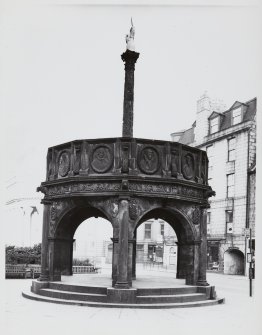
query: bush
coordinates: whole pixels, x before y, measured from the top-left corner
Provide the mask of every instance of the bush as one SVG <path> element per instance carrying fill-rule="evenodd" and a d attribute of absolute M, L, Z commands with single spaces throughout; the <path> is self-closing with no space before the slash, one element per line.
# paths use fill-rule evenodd
<path fill-rule="evenodd" d="M 79 260 L 81 259 L 74 258 L 73 261 L 73 266 L 90 266 L 92 265 L 89 260 L 90 259 Z"/>
<path fill-rule="evenodd" d="M 36 244 L 32 247 L 22 247 L 10 246 L 6 246 L 6 253 L 5 258 L 6 264 L 10 264 L 14 265 L 21 264 L 40 264 L 41 262 L 41 243 L 37 244 Z"/>

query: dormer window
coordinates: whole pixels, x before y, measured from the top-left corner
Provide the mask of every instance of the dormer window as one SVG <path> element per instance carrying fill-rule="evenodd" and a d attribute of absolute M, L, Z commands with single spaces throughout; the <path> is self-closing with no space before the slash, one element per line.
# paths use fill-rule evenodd
<path fill-rule="evenodd" d="M 216 132 L 218 132 L 219 128 L 219 117 L 216 117 L 210 120 L 210 134 L 212 134 Z"/>
<path fill-rule="evenodd" d="M 233 125 L 237 124 L 241 122 L 242 116 L 241 107 L 238 108 L 233 110 L 232 113 L 232 125 Z"/>

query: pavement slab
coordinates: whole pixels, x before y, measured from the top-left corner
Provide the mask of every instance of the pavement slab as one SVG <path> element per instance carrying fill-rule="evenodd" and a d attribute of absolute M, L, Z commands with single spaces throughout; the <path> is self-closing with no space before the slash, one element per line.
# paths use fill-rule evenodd
<path fill-rule="evenodd" d="M 4 309 L 2 326 L 4 331 L 0 334 L 12 335 L 22 334 L 46 334 L 61 334 L 65 335 L 69 334 L 86 333 L 94 335 L 143 334 L 180 334 L 184 335 L 191 334 L 211 335 L 222 334 L 243 334 L 262 335 L 260 312 L 255 297 L 249 297 L 248 284 L 248 277 L 232 276 L 214 273 L 208 273 L 207 278 L 209 283 L 215 286 L 219 297 L 225 297 L 225 304 L 206 307 L 175 309 L 171 310 L 161 309 L 160 310 L 108 308 L 98 308 L 62 305 L 53 304 L 26 299 L 22 297 L 22 291 L 31 286 L 31 279 L 16 279 L 4 281 Z M 151 279 L 153 283 L 156 275 L 153 271 L 146 271 L 137 275 L 145 276 L 147 282 Z M 174 273 L 167 272 L 156 276 L 163 276 L 163 281 L 168 282 L 167 278 L 174 278 Z"/>

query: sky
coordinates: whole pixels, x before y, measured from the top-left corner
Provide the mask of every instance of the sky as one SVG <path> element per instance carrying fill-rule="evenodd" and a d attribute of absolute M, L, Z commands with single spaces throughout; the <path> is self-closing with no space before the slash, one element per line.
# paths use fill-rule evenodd
<path fill-rule="evenodd" d="M 107 6 L 84 5 L 85 1 L 72 5 L 72 1 L 53 1 L 51 6 L 39 1 L 32 2 L 24 1 L 5 1 L 2 12 L 1 65 L 1 108 L 4 116 L 5 128 L 3 133 L 5 144 L 5 182 L 14 176 L 27 180 L 25 192 L 32 192 L 45 179 L 46 155 L 48 147 L 72 140 L 121 136 L 124 83 L 124 65 L 120 56 L 125 50 L 125 35 L 129 32 L 131 16 L 136 29 L 135 41 L 136 51 L 141 53 L 136 65 L 135 78 L 134 117 L 134 137 L 154 139 L 169 140 L 172 132 L 191 127 L 195 119 L 197 100 L 206 90 L 210 97 L 222 99 L 228 108 L 237 100 L 244 102 L 258 95 L 261 51 L 258 12 L 254 6 Z"/>

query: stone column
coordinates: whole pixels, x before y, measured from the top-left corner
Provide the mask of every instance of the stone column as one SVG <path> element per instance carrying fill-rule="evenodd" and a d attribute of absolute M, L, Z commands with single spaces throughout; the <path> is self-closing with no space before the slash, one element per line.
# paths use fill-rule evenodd
<path fill-rule="evenodd" d="M 128 248 L 129 250 L 128 244 L 129 222 L 129 203 L 127 199 L 121 199 L 119 205 L 119 211 L 117 217 L 119 224 L 119 249 L 117 269 L 117 280 L 115 286 L 115 288 L 121 289 L 125 289 L 129 288 L 128 279 Z"/>
<path fill-rule="evenodd" d="M 187 241 L 183 242 L 177 242 L 178 248 L 177 271 L 176 278 L 181 279 L 186 279 L 186 284 L 189 285 L 195 285 L 197 284 L 199 268 L 199 249 L 200 241 Z"/>
<path fill-rule="evenodd" d="M 48 240 L 49 228 L 50 214 L 50 210 L 52 203 L 52 202 L 43 199 L 41 204 L 44 204 L 43 219 L 42 234 L 41 255 L 41 274 L 39 278 L 37 279 L 40 281 L 48 281 L 49 279 L 49 271 L 48 252 L 49 244 Z"/>
<path fill-rule="evenodd" d="M 61 281 L 61 265 L 62 267 L 61 258 L 61 243 L 65 242 L 64 241 L 56 238 L 49 238 L 49 275 L 50 281 Z"/>
<path fill-rule="evenodd" d="M 74 240 L 72 239 L 60 239 L 59 242 L 59 247 L 60 245 L 59 252 L 61 261 L 60 262 L 61 274 L 64 275 L 72 275 L 72 264 L 73 248 L 73 244 Z"/>
<path fill-rule="evenodd" d="M 176 278 L 179 279 L 184 279 L 186 278 L 187 270 L 187 247 L 184 243 L 176 242 L 177 246 L 177 269 Z"/>
<path fill-rule="evenodd" d="M 113 243 L 113 247 L 112 264 L 112 286 L 114 287 L 116 283 L 117 279 L 117 273 L 118 255 L 118 243 L 119 239 L 117 238 L 111 238 L 111 239 Z"/>
<path fill-rule="evenodd" d="M 209 285 L 206 280 L 207 257 L 207 214 L 206 207 L 202 207 L 201 210 L 200 234 L 201 242 L 199 252 L 199 274 L 198 278 L 197 285 L 202 286 L 207 286 Z"/>
<path fill-rule="evenodd" d="M 133 249 L 134 241 L 133 239 L 128 241 L 128 283 L 131 288 L 132 286 L 132 280 L 133 264 Z"/>
<path fill-rule="evenodd" d="M 122 59 L 125 64 L 125 78 L 124 95 L 123 114 L 123 118 L 122 137 L 133 137 L 133 113 L 134 91 L 134 78 L 135 64 L 139 56 L 139 53 L 127 49 L 121 56 Z"/>
<path fill-rule="evenodd" d="M 133 250 L 132 257 L 132 279 L 136 279 L 136 251 L 137 235 L 137 229 L 135 229 L 134 234 Z"/>

